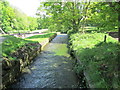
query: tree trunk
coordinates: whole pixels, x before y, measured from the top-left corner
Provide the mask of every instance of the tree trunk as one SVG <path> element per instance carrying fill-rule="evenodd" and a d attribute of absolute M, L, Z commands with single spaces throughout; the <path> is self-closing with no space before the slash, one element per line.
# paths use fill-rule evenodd
<path fill-rule="evenodd" d="M 118 42 L 120 42 L 120 8 L 118 11 Z M 120 0 L 118 3 L 120 7 Z"/>
<path fill-rule="evenodd" d="M 118 40 L 120 43 L 120 13 L 118 13 Z"/>
<path fill-rule="evenodd" d="M 75 9 L 76 3 L 74 2 L 72 2 L 72 7 L 73 5 L 72 10 L 73 18 L 72 22 L 73 26 L 73 31 L 76 33 L 78 31 L 76 25 L 76 19 L 74 18 L 75 14 Z"/>
<path fill-rule="evenodd" d="M 7 34 L 1 29 L 0 27 L 0 32 L 1 30 L 2 34 Z"/>

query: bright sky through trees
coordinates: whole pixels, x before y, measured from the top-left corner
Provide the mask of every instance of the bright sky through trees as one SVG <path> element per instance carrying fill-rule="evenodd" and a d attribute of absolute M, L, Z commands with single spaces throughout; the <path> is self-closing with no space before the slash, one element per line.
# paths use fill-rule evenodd
<path fill-rule="evenodd" d="M 29 16 L 35 16 L 35 14 L 37 10 L 37 8 L 38 8 L 40 4 L 40 0 L 7 0 L 10 4 L 20 9 Z"/>

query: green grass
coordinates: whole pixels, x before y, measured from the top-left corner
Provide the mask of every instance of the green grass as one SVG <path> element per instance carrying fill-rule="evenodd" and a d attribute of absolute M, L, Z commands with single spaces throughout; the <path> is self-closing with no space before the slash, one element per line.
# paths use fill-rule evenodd
<path fill-rule="evenodd" d="M 34 41 L 30 41 L 19 38 L 13 36 L 5 35 L 7 36 L 3 36 L 7 39 L 3 41 L 5 42 L 2 43 L 2 53 L 3 57 L 9 57 L 11 53 L 15 52 L 17 49 L 28 43 L 38 43 Z"/>
<path fill-rule="evenodd" d="M 119 87 L 120 89 L 120 81 L 118 81 L 118 72 L 119 74 L 118 67 L 118 61 L 120 57 L 119 58 L 120 50 L 120 44 L 113 38 L 107 35 L 107 43 L 103 42 L 105 34 L 101 33 L 83 34 L 78 33 L 71 36 L 71 41 L 70 41 L 72 44 L 71 48 L 76 52 L 79 58 L 83 65 L 83 67 L 79 66 L 78 67 L 78 71 L 79 73 L 80 69 L 85 70 L 88 74 L 89 75 L 91 84 L 93 84 L 95 88 L 115 88 Z"/>
<path fill-rule="evenodd" d="M 19 38 L 12 36 L 6 35 L 3 37 L 7 38 L 3 41 L 2 46 L 2 56 L 4 57 L 11 58 L 12 60 L 11 54 L 16 51 L 16 50 L 20 48 L 26 44 L 31 43 L 40 43 L 45 40 L 45 39 L 50 37 L 54 35 L 56 33 L 49 33 L 47 34 L 41 35 L 37 35 L 30 37 L 29 37 L 25 39 Z"/>
<path fill-rule="evenodd" d="M 104 28 L 102 28 L 99 30 L 98 31 L 97 27 L 90 26 L 86 26 L 84 29 L 84 31 L 89 33 L 94 32 L 92 33 L 97 32 L 118 32 L 118 31 L 117 27 L 116 29 L 109 30 L 108 28 L 108 30 Z"/>
<path fill-rule="evenodd" d="M 48 38 L 54 35 L 56 33 L 46 33 L 48 34 L 38 35 L 32 36 L 25 39 L 25 40 L 36 41 L 40 43 L 47 39 Z"/>
<path fill-rule="evenodd" d="M 27 40 L 32 41 L 36 41 L 40 43 L 47 39 L 48 38 L 35 38 L 31 39 L 24 39 Z"/>
<path fill-rule="evenodd" d="M 30 39 L 43 38 L 48 38 L 54 35 L 56 33 L 46 33 L 48 34 L 38 35 L 32 36 L 25 39 Z"/>

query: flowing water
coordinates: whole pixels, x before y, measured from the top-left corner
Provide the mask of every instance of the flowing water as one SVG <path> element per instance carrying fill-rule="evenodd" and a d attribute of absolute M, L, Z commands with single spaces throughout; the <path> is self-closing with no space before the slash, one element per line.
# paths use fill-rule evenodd
<path fill-rule="evenodd" d="M 76 75 L 74 71 L 73 70 L 73 64 L 74 60 L 72 59 L 71 58 L 69 54 L 68 55 L 68 51 L 67 44 L 68 38 L 66 34 L 59 34 L 61 35 L 57 35 L 50 43 L 46 45 L 44 49 L 38 56 L 31 65 L 28 66 L 24 71 L 25 71 L 21 76 L 16 83 L 12 85 L 12 88 L 74 88 L 78 87 L 78 83 Z"/>

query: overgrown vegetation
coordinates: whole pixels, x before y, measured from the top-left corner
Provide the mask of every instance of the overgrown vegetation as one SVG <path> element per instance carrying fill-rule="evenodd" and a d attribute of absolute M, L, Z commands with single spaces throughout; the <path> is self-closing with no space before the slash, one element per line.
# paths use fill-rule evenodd
<path fill-rule="evenodd" d="M 71 39 L 71 41 L 70 41 L 72 44 L 71 49 L 73 49 L 76 53 L 76 54 L 81 62 L 82 62 L 83 66 L 78 66 L 77 69 L 78 72 L 83 71 L 83 70 L 87 72 L 90 78 L 90 82 L 93 86 L 94 84 L 94 88 L 120 88 L 120 82 L 118 78 L 118 73 L 119 73 L 118 69 L 118 65 L 120 49 L 120 44 L 117 43 L 117 40 L 107 35 L 107 40 L 106 42 L 102 42 L 104 41 L 104 35 L 106 34 L 100 33 L 89 33 L 85 34 L 77 33 L 78 34 L 74 34 L 70 37 Z"/>

